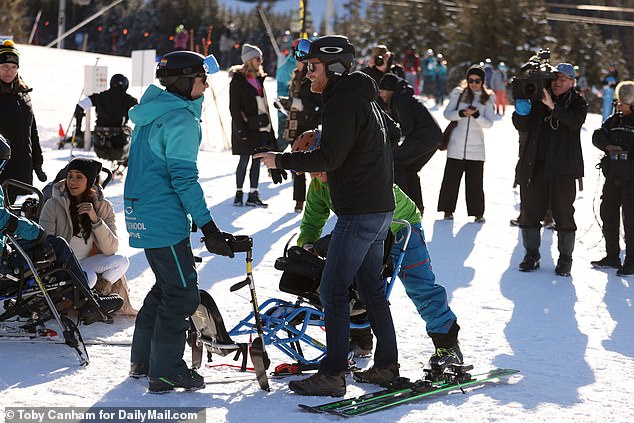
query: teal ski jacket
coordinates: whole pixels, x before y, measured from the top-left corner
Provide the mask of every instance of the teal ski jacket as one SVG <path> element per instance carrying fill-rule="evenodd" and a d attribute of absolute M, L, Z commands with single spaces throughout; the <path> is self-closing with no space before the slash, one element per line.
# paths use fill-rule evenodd
<path fill-rule="evenodd" d="M 174 245 L 190 236 L 192 219 L 199 228 L 213 219 L 207 207 L 202 189 L 198 181 L 197 157 L 202 137 L 200 122 L 202 110 L 203 97 L 192 101 L 166 91 L 151 84 L 144 94 L 140 103 L 129 111 L 130 118 L 135 124 L 131 142 L 128 169 L 124 191 L 124 211 L 130 246 L 137 248 L 160 248 Z"/>
<path fill-rule="evenodd" d="M 36 223 L 23 217 L 17 217 L 18 221 L 18 224 L 14 234 L 19 237 L 25 240 L 33 240 L 37 238 L 42 228 Z M 0 229 L 5 228 L 12 215 L 4 206 L 4 199 L 3 190 L 0 188 Z M 6 237 L 3 232 L 0 232 L 0 253 L 3 250 L 6 242 Z"/>

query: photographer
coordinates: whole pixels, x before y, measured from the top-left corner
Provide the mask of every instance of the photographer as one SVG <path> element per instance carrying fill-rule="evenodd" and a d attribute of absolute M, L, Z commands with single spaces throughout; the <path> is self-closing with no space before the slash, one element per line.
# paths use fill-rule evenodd
<path fill-rule="evenodd" d="M 592 144 L 607 154 L 601 162 L 601 167 L 606 179 L 603 188 L 600 215 L 603 223 L 602 230 L 606 245 L 606 256 L 600 260 L 590 262 L 594 268 L 616 268 L 618 276 L 625 276 L 634 274 L 634 125 L 634 81 L 623 81 L 616 87 L 617 111 L 604 122 L 601 128 L 596 130 L 593 135 Z M 621 268 L 619 237 L 621 208 L 622 210 L 625 235 L 626 253 L 624 262 Z"/>
<path fill-rule="evenodd" d="M 552 83 L 549 89 L 543 88 L 541 100 L 516 99 L 516 109 L 512 117 L 514 126 L 518 131 L 527 133 L 526 143 L 520 154 L 516 169 L 516 180 L 520 184 L 521 206 L 520 224 L 525 255 L 519 266 L 519 270 L 528 272 L 539 268 L 540 260 L 541 222 L 550 203 L 558 235 L 559 257 L 555 271 L 559 276 L 570 276 L 576 229 L 573 204 L 576 194 L 576 179 L 583 177 L 583 160 L 580 139 L 580 131 L 587 115 L 587 103 L 574 89 L 576 76 L 573 66 L 567 63 L 560 63 L 552 72 Z"/>
<path fill-rule="evenodd" d="M 369 59 L 368 66 L 361 69 L 361 72 L 365 73 L 374 79 L 377 85 L 377 86 L 384 75 L 389 72 L 392 64 L 392 54 L 385 45 L 377 45 L 371 49 L 371 55 Z"/>
<path fill-rule="evenodd" d="M 379 84 L 379 95 L 383 102 L 386 111 L 401 128 L 403 139 L 401 143 L 393 149 L 394 171 L 394 182 L 411 198 L 422 214 L 424 209 L 421 187 L 418 173 L 422 168 L 432 157 L 441 141 L 441 129 L 422 102 L 415 98 L 413 88 L 404 80 L 389 72 L 381 80 Z"/>

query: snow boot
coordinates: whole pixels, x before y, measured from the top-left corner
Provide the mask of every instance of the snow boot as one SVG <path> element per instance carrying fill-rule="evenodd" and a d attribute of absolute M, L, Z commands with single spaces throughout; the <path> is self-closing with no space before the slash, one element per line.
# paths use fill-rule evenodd
<path fill-rule="evenodd" d="M 129 376 L 136 379 L 143 378 L 147 377 L 149 371 L 149 367 L 147 364 L 141 363 L 136 363 L 132 362 L 130 366 Z"/>
<path fill-rule="evenodd" d="M 626 258 L 622 267 L 616 272 L 617 276 L 629 276 L 634 274 L 634 261 L 628 262 L 627 257 Z"/>
<path fill-rule="evenodd" d="M 345 375 L 343 374 L 332 376 L 325 375 L 319 372 L 305 379 L 297 381 L 291 381 L 288 386 L 294 392 L 300 395 L 309 396 L 325 396 L 340 397 L 345 395 L 346 389 Z"/>
<path fill-rule="evenodd" d="M 463 364 L 463 355 L 459 347 L 458 338 L 458 334 L 460 327 L 456 321 L 452 325 L 447 334 L 435 333 L 428 333 L 434 343 L 435 351 L 430 358 L 429 363 L 431 370 L 435 373 L 443 373 L 446 368 L 453 364 Z"/>
<path fill-rule="evenodd" d="M 373 366 L 366 370 L 354 372 L 353 375 L 353 379 L 358 382 L 374 384 L 383 387 L 389 387 L 392 381 L 400 376 L 399 371 L 399 363 L 393 363 L 384 368 L 380 368 Z"/>
<path fill-rule="evenodd" d="M 102 321 L 108 323 L 112 323 L 112 319 L 109 315 L 120 309 L 123 305 L 124 301 L 119 295 L 115 294 L 104 296 L 94 296 L 101 312 L 91 304 L 84 307 L 80 313 L 80 318 L 83 324 L 87 326 L 98 321 Z M 106 316 L 106 320 L 102 317 L 102 313 Z"/>
<path fill-rule="evenodd" d="M 353 353 L 354 357 L 368 357 L 371 355 L 373 348 L 373 337 L 370 327 L 365 329 L 350 329 L 350 344 L 349 348 Z"/>
<path fill-rule="evenodd" d="M 621 262 L 619 256 L 615 257 L 605 256 L 604 258 L 595 261 L 591 261 L 592 267 L 599 269 L 605 269 L 609 268 L 620 269 L 621 267 Z"/>
<path fill-rule="evenodd" d="M 247 200 L 245 204 L 246 206 L 255 207 L 261 207 L 265 208 L 268 207 L 268 204 L 264 203 L 260 200 L 258 191 L 254 191 L 249 193 Z"/>
<path fill-rule="evenodd" d="M 555 270 L 555 273 L 560 276 L 570 276 L 572 261 L 572 254 L 574 249 L 575 235 L 575 231 L 558 231 L 558 244 L 559 256 Z"/>
<path fill-rule="evenodd" d="M 525 228 L 521 230 L 523 245 L 525 249 L 525 256 L 519 266 L 519 271 L 528 272 L 538 269 L 540 265 L 540 256 L 539 249 L 541 241 L 540 229 L 529 228 L 531 229 Z"/>
<path fill-rule="evenodd" d="M 149 393 L 156 394 L 166 393 L 172 391 L 176 388 L 182 388 L 187 391 L 193 391 L 205 388 L 205 383 L 204 378 L 192 369 L 188 369 L 186 374 L 182 374 L 174 377 L 162 377 L 156 378 L 152 377 L 148 377 L 149 387 Z"/>
<path fill-rule="evenodd" d="M 235 196 L 234 200 L 233 205 L 237 207 L 241 207 L 244 205 L 243 202 L 243 191 L 241 190 L 237 190 Z"/>

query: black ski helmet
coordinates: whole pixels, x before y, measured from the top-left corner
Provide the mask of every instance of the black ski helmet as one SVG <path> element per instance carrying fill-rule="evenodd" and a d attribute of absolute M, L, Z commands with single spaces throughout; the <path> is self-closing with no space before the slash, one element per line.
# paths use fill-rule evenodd
<path fill-rule="evenodd" d="M 327 74 L 329 78 L 336 77 L 340 77 L 349 72 L 355 57 L 355 48 L 349 41 L 347 37 L 339 35 L 330 35 L 320 37 L 310 43 L 309 53 L 300 60 L 306 60 L 311 58 L 315 58 L 320 60 L 326 64 Z"/>
<path fill-rule="evenodd" d="M 10 160 L 11 156 L 11 149 L 10 145 L 6 139 L 0 134 L 0 173 L 1 173 L 6 165 L 6 163 Z"/>
<path fill-rule="evenodd" d="M 215 56 L 211 55 L 206 57 L 198 53 L 190 51 L 175 51 L 167 54 L 159 61 L 156 70 L 156 76 L 167 91 L 175 93 L 190 99 L 195 76 L 202 74 L 210 74 L 220 71 Z"/>
<path fill-rule="evenodd" d="M 129 80 L 124 75 L 120 74 L 116 74 L 111 77 L 110 82 L 110 88 L 117 88 L 123 90 L 124 92 L 128 90 L 129 84 Z"/>

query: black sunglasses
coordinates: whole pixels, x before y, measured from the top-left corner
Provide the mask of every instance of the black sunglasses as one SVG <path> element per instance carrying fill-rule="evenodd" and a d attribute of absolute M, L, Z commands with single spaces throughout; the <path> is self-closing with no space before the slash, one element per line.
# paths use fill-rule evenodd
<path fill-rule="evenodd" d="M 316 68 L 316 65 L 323 63 L 324 62 L 307 62 L 306 65 L 308 71 L 311 72 L 315 72 Z"/>
<path fill-rule="evenodd" d="M 482 83 L 482 80 L 478 78 L 476 79 L 470 78 L 466 81 L 468 81 L 468 83 L 475 83 L 479 84 Z"/>

